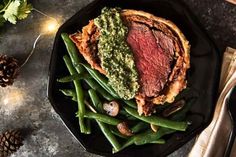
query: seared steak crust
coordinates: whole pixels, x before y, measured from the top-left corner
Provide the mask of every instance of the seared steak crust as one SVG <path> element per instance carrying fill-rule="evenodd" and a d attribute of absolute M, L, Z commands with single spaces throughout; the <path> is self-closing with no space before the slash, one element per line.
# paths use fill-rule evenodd
<path fill-rule="evenodd" d="M 186 72 L 190 65 L 189 51 L 190 47 L 184 36 L 178 28 L 171 22 L 162 18 L 156 17 L 151 14 L 140 11 L 130 10 L 123 10 L 121 13 L 123 20 L 130 30 L 127 37 L 127 42 L 133 51 L 135 63 L 139 74 L 139 80 L 140 88 L 135 97 L 138 105 L 138 113 L 148 115 L 155 111 L 155 104 L 164 104 L 165 102 L 172 103 L 176 95 L 186 87 Z M 82 31 L 71 35 L 71 39 L 75 42 L 80 52 L 92 67 L 102 73 L 106 74 L 100 65 L 100 61 L 97 55 L 97 45 L 99 38 L 99 29 L 94 24 L 93 20 L 91 20 L 88 25 L 84 27 Z"/>
<path fill-rule="evenodd" d="M 71 35 L 70 36 L 70 37 L 74 43 L 75 43 L 78 48 L 80 53 L 82 54 L 85 59 L 92 67 L 100 72 L 100 73 L 105 74 L 106 74 L 105 70 L 102 69 L 100 65 L 100 60 L 98 57 L 97 53 L 98 51 L 97 46 L 99 38 L 99 31 L 95 24 L 94 26 L 94 22 L 92 19 L 87 26 L 83 27 L 82 32 L 78 32 Z"/>

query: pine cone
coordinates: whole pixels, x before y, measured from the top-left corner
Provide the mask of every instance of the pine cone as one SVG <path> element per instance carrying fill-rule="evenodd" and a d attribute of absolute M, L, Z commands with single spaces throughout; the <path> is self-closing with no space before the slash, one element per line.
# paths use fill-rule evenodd
<path fill-rule="evenodd" d="M 1 135 L 0 136 L 0 157 L 6 157 L 13 153 L 14 152 L 16 152 L 19 148 L 19 147 L 23 145 L 23 139 L 19 131 L 17 130 L 10 130 L 5 132 Z"/>
<path fill-rule="evenodd" d="M 9 57 L 5 55 L 0 55 L 0 86 L 5 87 L 8 85 L 12 85 L 13 83 L 15 78 L 17 77 L 19 69 L 18 61 L 12 57 Z"/>

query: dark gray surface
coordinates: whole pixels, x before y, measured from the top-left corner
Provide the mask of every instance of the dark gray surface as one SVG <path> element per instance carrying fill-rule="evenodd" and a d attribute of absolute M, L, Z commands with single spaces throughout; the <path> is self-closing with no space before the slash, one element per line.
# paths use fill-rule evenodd
<path fill-rule="evenodd" d="M 47 84 L 47 77 L 48 69 L 54 36 L 50 35 L 43 36 L 37 46 L 35 53 L 30 60 L 22 69 L 20 75 L 13 86 L 6 88 L 0 88 L 0 132 L 13 128 L 30 128 L 33 132 L 24 140 L 24 146 L 16 153 L 12 155 L 15 157 L 50 157 L 48 156 L 65 157 L 85 156 L 93 157 L 97 156 L 84 151 L 77 141 L 72 137 L 52 108 L 46 96 Z M 215 41 L 221 52 L 228 46 L 236 47 L 236 6 L 230 4 L 221 0 L 184 0 L 189 8 L 190 8 Z M 6 25 L 1 29 L 0 38 L 0 54 L 12 55 L 22 61 L 30 50 L 34 40 L 40 32 L 42 23 L 47 19 L 34 11 L 29 18 L 20 22 L 16 25 Z M 61 24 L 65 21 L 80 9 L 93 0 L 32 0 L 34 7 L 60 20 Z M 188 153 L 194 141 L 193 140 L 169 156 L 187 156 Z"/>

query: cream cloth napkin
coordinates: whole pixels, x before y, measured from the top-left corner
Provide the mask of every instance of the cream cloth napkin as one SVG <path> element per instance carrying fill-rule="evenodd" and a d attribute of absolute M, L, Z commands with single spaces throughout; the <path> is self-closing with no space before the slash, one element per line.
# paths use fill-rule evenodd
<path fill-rule="evenodd" d="M 224 53 L 223 61 L 221 71 L 221 75 L 219 89 L 219 98 L 218 98 L 212 122 L 209 125 L 197 138 L 195 143 L 192 149 L 189 154 L 189 157 L 223 157 L 230 137 L 231 132 L 233 128 L 232 126 L 232 122 L 229 114 L 227 110 L 227 100 L 229 97 L 230 93 L 235 85 L 236 85 L 236 50 L 231 48 L 227 47 L 225 52 Z"/>
<path fill-rule="evenodd" d="M 236 4 L 236 0 L 225 0 L 233 4 Z"/>

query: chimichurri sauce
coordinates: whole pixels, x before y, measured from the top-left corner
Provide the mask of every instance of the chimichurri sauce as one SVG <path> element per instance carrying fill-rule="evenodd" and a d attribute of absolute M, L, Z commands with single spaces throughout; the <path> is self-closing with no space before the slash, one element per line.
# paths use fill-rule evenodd
<path fill-rule="evenodd" d="M 98 45 L 98 55 L 101 61 L 102 68 L 106 71 L 109 83 L 114 89 L 120 97 L 127 100 L 133 98 L 138 90 L 139 86 L 138 81 L 138 74 L 135 66 L 133 54 L 130 48 L 126 42 L 127 35 L 128 31 L 128 27 L 125 26 L 122 21 L 119 8 L 103 8 L 101 15 L 94 19 L 94 24 L 98 27 L 100 31 L 100 35 Z"/>

